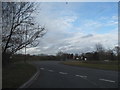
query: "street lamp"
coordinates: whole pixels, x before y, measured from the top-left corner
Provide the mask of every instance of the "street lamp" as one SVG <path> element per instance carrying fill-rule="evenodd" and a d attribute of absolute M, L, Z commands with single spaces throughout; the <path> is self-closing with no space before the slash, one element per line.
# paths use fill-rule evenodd
<path fill-rule="evenodd" d="M 26 24 L 25 33 L 25 43 L 27 40 L 27 26 Z M 25 56 L 24 63 L 26 63 L 26 43 L 25 46 Z"/>
<path fill-rule="evenodd" d="M 25 31 L 26 29 L 25 36 L 25 42 L 27 42 L 27 26 L 29 25 L 26 25 Z M 24 61 L 26 64 L 26 58 L 27 60 L 26 56 L 27 58 L 26 51 L 26 44 L 25 46 L 25 57 Z M 33 23 L 29 23 L 31 26 L 35 24 Z"/>

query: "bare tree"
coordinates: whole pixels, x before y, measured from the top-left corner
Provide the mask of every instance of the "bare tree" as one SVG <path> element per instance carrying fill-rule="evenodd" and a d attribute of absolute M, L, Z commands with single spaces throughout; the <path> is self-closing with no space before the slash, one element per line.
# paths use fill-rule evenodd
<path fill-rule="evenodd" d="M 117 58 L 119 61 L 120 57 L 120 46 L 115 46 L 114 51 L 115 51 L 117 55 Z"/>
<path fill-rule="evenodd" d="M 56 56 L 58 56 L 60 60 L 66 60 L 68 55 L 69 54 L 59 51 L 61 52 L 58 52 Z"/>
<path fill-rule="evenodd" d="M 11 55 L 15 53 L 19 50 L 27 46 L 31 47 L 32 46 L 37 46 L 39 42 L 37 42 L 38 38 L 42 37 L 46 32 L 45 28 L 40 26 L 37 26 L 34 20 L 33 14 L 35 13 L 33 13 L 35 10 L 35 4 L 31 2 L 3 2 L 2 5 L 2 57 L 3 63 L 7 61 L 8 62 Z M 6 58 L 6 54 L 7 56 L 8 58 Z"/>
<path fill-rule="evenodd" d="M 105 53 L 105 50 L 102 44 L 98 43 L 95 45 L 96 52 L 98 53 L 98 59 L 101 60 L 105 58 L 104 51 Z"/>
<path fill-rule="evenodd" d="M 95 48 L 98 53 L 99 52 L 103 52 L 104 50 L 104 48 L 102 44 L 98 43 L 95 45 Z"/>

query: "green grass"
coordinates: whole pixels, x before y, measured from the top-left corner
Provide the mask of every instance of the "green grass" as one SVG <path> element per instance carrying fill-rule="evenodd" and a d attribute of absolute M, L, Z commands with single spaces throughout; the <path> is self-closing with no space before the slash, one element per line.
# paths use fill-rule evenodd
<path fill-rule="evenodd" d="M 108 70 L 112 70 L 117 71 L 118 69 L 118 63 L 116 62 L 111 63 L 113 62 L 104 62 L 106 63 L 94 61 L 90 62 L 86 62 L 76 61 L 64 61 L 66 62 L 61 62 L 62 64 L 76 66 L 85 67 L 99 69 Z"/>
<path fill-rule="evenodd" d="M 2 80 L 2 88 L 18 88 L 19 87 L 27 81 L 34 75 L 37 70 L 34 66 L 26 63 L 27 64 L 23 63 L 19 63 L 17 64 L 13 64 L 6 67 L 2 69 L 2 77 L 3 75 Z"/>

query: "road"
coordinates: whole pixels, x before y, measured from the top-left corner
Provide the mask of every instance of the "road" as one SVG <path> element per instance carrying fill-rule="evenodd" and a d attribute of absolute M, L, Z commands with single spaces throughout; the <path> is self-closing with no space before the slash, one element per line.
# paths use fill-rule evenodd
<path fill-rule="evenodd" d="M 29 88 L 118 88 L 118 72 L 114 71 L 102 70 L 87 68 L 72 66 L 71 66 L 60 64 L 60 61 L 38 61 L 33 63 L 39 68 L 40 72 L 40 76 L 31 84 Z"/>

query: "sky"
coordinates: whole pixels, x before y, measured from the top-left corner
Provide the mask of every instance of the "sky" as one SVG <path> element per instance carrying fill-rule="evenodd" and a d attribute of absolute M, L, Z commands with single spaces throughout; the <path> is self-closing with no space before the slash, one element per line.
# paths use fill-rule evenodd
<path fill-rule="evenodd" d="M 35 21 L 46 28 L 47 32 L 44 36 L 45 37 L 40 38 L 39 41 L 40 42 L 38 46 L 33 48 L 33 47 L 27 49 L 27 54 L 43 54 L 54 55 L 59 52 L 72 53 L 79 53 L 77 54 L 93 51 L 95 50 L 95 44 L 100 43 L 107 49 L 111 49 L 117 45 L 118 43 L 118 3 L 116 2 L 67 2 L 69 3 L 63 2 L 38 2 L 39 5 L 37 7 L 37 13 L 35 13 L 36 16 Z"/>

